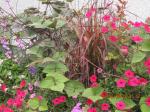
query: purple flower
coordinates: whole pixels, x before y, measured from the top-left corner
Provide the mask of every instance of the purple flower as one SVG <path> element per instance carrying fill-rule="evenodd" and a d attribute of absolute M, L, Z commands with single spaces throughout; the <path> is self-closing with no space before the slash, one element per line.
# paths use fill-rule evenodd
<path fill-rule="evenodd" d="M 81 103 L 77 103 L 73 108 L 71 112 L 83 112 L 80 106 L 81 106 Z"/>
<path fill-rule="evenodd" d="M 28 70 L 30 74 L 35 75 L 37 71 L 36 67 L 32 66 L 30 66 Z"/>

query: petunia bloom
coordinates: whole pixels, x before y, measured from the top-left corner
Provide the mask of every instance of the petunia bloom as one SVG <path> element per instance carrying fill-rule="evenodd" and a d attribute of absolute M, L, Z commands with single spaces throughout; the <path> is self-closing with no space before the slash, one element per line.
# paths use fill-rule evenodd
<path fill-rule="evenodd" d="M 139 43 L 143 42 L 143 38 L 137 35 L 131 37 L 132 41 L 136 42 L 134 43 Z"/>
<path fill-rule="evenodd" d="M 89 107 L 88 112 L 97 112 L 97 109 L 93 107 L 94 108 L 90 108 Z"/>
<path fill-rule="evenodd" d="M 107 33 L 109 31 L 107 27 L 103 26 L 101 28 L 101 32 L 103 33 Z"/>
<path fill-rule="evenodd" d="M 126 104 L 122 101 L 118 101 L 115 106 L 117 106 L 115 107 L 119 110 L 124 110 L 126 108 Z"/>
<path fill-rule="evenodd" d="M 128 46 L 121 46 L 120 50 L 123 54 L 124 55 L 128 55 L 129 50 Z"/>
<path fill-rule="evenodd" d="M 124 73 L 127 78 L 133 78 L 135 74 L 134 73 L 134 72 L 129 69 L 124 72 L 126 73 Z"/>
<path fill-rule="evenodd" d="M 103 103 L 102 105 L 101 103 L 101 110 L 106 111 L 108 111 L 110 107 L 111 106 L 107 103 Z"/>
<path fill-rule="evenodd" d="M 150 58 L 148 58 L 144 63 L 144 65 L 145 67 L 150 69 Z"/>
<path fill-rule="evenodd" d="M 116 83 L 118 88 L 124 88 L 126 85 L 126 80 L 122 79 L 124 78 L 119 78 L 121 79 L 118 79 Z"/>
<path fill-rule="evenodd" d="M 112 42 L 117 42 L 118 41 L 118 37 L 114 36 L 109 36 L 108 39 Z"/>
<path fill-rule="evenodd" d="M 145 101 L 146 105 L 150 107 L 150 97 L 147 97 Z"/>
<path fill-rule="evenodd" d="M 110 15 L 106 15 L 102 17 L 104 18 L 103 19 L 105 22 L 110 21 Z"/>
<path fill-rule="evenodd" d="M 90 75 L 90 82 L 94 83 L 95 82 L 97 81 L 97 77 L 94 73 L 91 77 Z"/>
<path fill-rule="evenodd" d="M 141 85 L 140 84 L 140 82 L 138 78 L 136 77 L 132 78 L 128 80 L 128 85 L 134 87 Z"/>

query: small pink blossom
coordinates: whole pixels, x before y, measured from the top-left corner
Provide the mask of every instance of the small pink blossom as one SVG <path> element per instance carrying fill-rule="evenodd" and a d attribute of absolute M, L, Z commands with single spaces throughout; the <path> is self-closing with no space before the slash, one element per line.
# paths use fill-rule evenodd
<path fill-rule="evenodd" d="M 116 83 L 118 88 L 124 88 L 126 85 L 126 80 L 125 80 L 121 78 L 119 79 L 118 79 Z"/>
<path fill-rule="evenodd" d="M 145 31 L 148 33 L 150 33 L 150 26 L 146 24 L 144 26 Z"/>
<path fill-rule="evenodd" d="M 126 104 L 122 101 L 118 101 L 116 104 L 116 108 L 119 110 L 124 110 L 126 108 Z"/>
<path fill-rule="evenodd" d="M 110 21 L 110 15 L 106 15 L 102 17 L 104 18 L 103 19 L 105 22 Z"/>
<path fill-rule="evenodd" d="M 129 46 L 121 46 L 120 51 L 121 49 L 121 51 L 124 55 L 128 55 L 129 48 L 127 47 Z"/>
<path fill-rule="evenodd" d="M 90 76 L 90 82 L 94 83 L 95 82 L 97 81 L 97 76 L 94 74 Z"/>
<path fill-rule="evenodd" d="M 103 33 L 107 33 L 109 31 L 107 27 L 103 26 L 101 28 L 101 32 Z"/>
<path fill-rule="evenodd" d="M 138 78 L 135 77 L 128 80 L 128 85 L 134 87 L 139 86 L 140 82 Z"/>
<path fill-rule="evenodd" d="M 149 69 L 150 69 L 150 58 L 149 58 L 144 62 L 144 66 Z"/>
<path fill-rule="evenodd" d="M 97 109 L 93 107 L 94 108 L 90 108 L 89 107 L 88 112 L 97 112 Z"/>
<path fill-rule="evenodd" d="M 134 27 L 138 28 L 142 26 L 144 24 L 141 22 L 136 22 L 132 24 L 134 25 Z"/>
<path fill-rule="evenodd" d="M 126 73 L 124 73 L 127 78 L 133 78 L 135 74 L 134 73 L 134 72 L 129 69 L 124 72 Z"/>
<path fill-rule="evenodd" d="M 145 101 L 146 105 L 150 107 L 150 97 L 147 97 Z"/>
<path fill-rule="evenodd" d="M 132 41 L 136 42 L 134 43 L 139 43 L 143 42 L 143 38 L 137 35 L 131 37 Z"/>
<path fill-rule="evenodd" d="M 118 41 L 118 37 L 114 36 L 109 36 L 109 38 L 108 39 L 112 42 L 117 42 Z"/>

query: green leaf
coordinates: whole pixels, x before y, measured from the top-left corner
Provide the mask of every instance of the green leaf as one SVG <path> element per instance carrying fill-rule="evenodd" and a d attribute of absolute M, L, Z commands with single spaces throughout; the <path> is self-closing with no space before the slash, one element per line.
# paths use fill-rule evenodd
<path fill-rule="evenodd" d="M 148 39 L 144 41 L 141 46 L 141 50 L 144 51 L 150 51 L 150 39 Z"/>
<path fill-rule="evenodd" d="M 130 99 L 126 98 L 119 98 L 115 97 L 113 98 L 109 98 L 110 102 L 115 106 L 118 101 L 122 101 L 126 104 L 126 108 L 124 109 L 129 109 L 133 108 L 136 104 Z"/>
<path fill-rule="evenodd" d="M 142 112 L 147 112 L 147 110 L 150 110 L 150 107 L 145 104 L 145 101 L 147 97 L 141 97 L 140 101 L 139 105 L 140 103 L 140 108 Z"/>
<path fill-rule="evenodd" d="M 133 55 L 132 59 L 132 63 L 136 63 L 140 62 L 146 57 L 145 53 L 143 53 L 139 51 L 137 53 L 136 51 Z"/>
<path fill-rule="evenodd" d="M 44 98 L 41 102 L 39 109 L 39 111 L 44 111 L 48 110 L 47 102 Z"/>
<path fill-rule="evenodd" d="M 45 73 L 49 73 L 53 72 L 51 73 L 58 72 L 56 73 L 60 72 L 58 73 L 64 73 L 69 70 L 68 69 L 64 64 L 63 64 L 59 62 L 52 62 L 46 66 L 43 71 Z"/>
<path fill-rule="evenodd" d="M 64 89 L 66 92 L 68 96 L 78 96 L 81 92 L 85 91 L 83 90 L 85 89 L 83 84 L 78 81 L 70 80 L 72 81 L 70 81 L 65 84 L 65 88 Z"/>
<path fill-rule="evenodd" d="M 56 28 L 60 28 L 64 26 L 64 25 L 67 23 L 63 20 L 58 19 L 57 21 Z"/>
<path fill-rule="evenodd" d="M 54 83 L 54 79 L 51 77 L 46 77 L 45 79 L 41 81 L 40 86 L 41 88 L 50 89 L 52 85 L 53 87 L 55 84 Z"/>
<path fill-rule="evenodd" d="M 102 96 L 101 98 L 100 93 L 104 90 L 102 88 L 98 87 L 96 88 L 89 88 L 85 89 L 85 90 L 82 95 L 82 96 L 90 99 L 94 101 L 95 102 L 98 100 L 102 99 Z"/>
<path fill-rule="evenodd" d="M 29 107 L 33 109 L 37 109 L 39 106 L 39 102 L 38 98 L 33 98 L 28 101 Z"/>

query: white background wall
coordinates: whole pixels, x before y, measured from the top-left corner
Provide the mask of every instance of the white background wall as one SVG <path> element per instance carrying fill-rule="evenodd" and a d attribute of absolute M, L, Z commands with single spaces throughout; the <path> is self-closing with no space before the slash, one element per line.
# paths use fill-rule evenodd
<path fill-rule="evenodd" d="M 136 21 L 137 20 L 144 21 L 149 15 L 150 17 L 150 0 L 128 0 L 127 10 L 128 10 L 133 13 L 138 15 L 138 16 L 142 18 L 137 18 L 132 15 L 128 13 L 127 14 L 129 19 Z M 14 11 L 18 12 L 22 12 L 25 8 L 33 6 L 31 7 L 40 7 L 42 9 L 40 2 L 38 0 L 9 0 L 11 1 L 10 3 L 14 10 Z M 0 0 L 0 6 L 9 11 L 9 8 L 6 2 L 6 0 Z M 89 0 L 74 0 L 76 1 L 80 1 L 79 3 L 80 6 L 85 2 Z M 73 6 L 77 5 L 76 6 L 79 4 L 77 2 L 76 2 L 72 3 L 74 4 Z M 18 1 L 18 4 L 16 4 L 17 2 Z M 118 0 L 114 0 L 116 1 Z"/>

